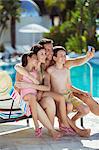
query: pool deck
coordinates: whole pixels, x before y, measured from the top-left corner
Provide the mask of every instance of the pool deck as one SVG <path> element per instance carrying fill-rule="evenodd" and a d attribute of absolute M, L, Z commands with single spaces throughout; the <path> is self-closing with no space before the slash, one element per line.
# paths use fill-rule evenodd
<path fill-rule="evenodd" d="M 39 150 L 99 150 L 99 116 L 96 116 L 91 113 L 84 117 L 84 124 L 87 128 L 91 128 L 91 136 L 88 138 L 84 138 L 76 136 L 67 136 L 63 137 L 59 140 L 58 141 L 54 141 L 48 134 L 46 129 L 44 127 L 43 130 L 43 134 L 42 138 L 35 138 L 34 134 L 33 127 L 34 126 L 32 121 L 30 118 L 30 127 L 26 127 L 26 120 L 24 120 L 16 122 L 4 124 L 0 124 L 0 150 Z M 58 128 L 58 123 L 56 118 L 55 121 L 55 128 Z M 77 125 L 80 126 L 80 122 L 78 120 Z"/>

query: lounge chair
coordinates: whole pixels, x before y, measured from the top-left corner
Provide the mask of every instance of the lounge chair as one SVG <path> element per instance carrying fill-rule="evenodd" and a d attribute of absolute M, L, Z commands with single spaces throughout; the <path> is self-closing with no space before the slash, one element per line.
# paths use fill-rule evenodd
<path fill-rule="evenodd" d="M 12 80 L 6 71 L 0 71 L 0 123 L 10 122 L 13 121 L 17 121 L 23 119 L 27 119 L 27 126 L 29 126 L 29 116 L 26 116 L 25 111 L 22 110 L 22 102 L 24 101 L 20 100 L 19 96 L 20 97 L 20 95 L 19 95 L 18 94 L 16 99 L 11 99 L 13 98 L 12 95 L 11 95 L 14 90 L 15 89 L 11 87 L 13 87 L 12 84 Z"/>

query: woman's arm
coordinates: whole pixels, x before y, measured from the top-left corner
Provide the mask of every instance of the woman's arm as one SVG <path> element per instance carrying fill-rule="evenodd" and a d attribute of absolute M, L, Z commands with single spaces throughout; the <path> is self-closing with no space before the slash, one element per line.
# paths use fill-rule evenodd
<path fill-rule="evenodd" d="M 16 85 L 15 83 L 16 87 L 21 88 L 31 88 L 41 91 L 50 91 L 50 75 L 47 73 L 45 73 L 44 84 L 45 85 L 38 85 L 31 83 L 21 81 L 23 82 L 16 82 Z"/>
<path fill-rule="evenodd" d="M 22 64 L 19 64 L 15 65 L 15 70 L 21 74 L 21 75 L 25 75 L 26 76 L 35 84 L 39 84 L 39 81 L 32 76 L 25 68 L 20 65 Z"/>
<path fill-rule="evenodd" d="M 31 88 L 42 91 L 49 91 L 50 89 L 48 86 L 44 85 L 38 85 L 31 83 L 25 82 L 21 81 L 23 82 L 17 82 L 16 81 L 15 86 L 20 89 L 21 87 L 21 89 L 24 88 Z"/>

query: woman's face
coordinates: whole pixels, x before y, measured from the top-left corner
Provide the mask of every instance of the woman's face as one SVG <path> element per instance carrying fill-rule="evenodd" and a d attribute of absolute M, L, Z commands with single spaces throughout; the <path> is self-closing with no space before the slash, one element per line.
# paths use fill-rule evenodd
<path fill-rule="evenodd" d="M 39 50 L 37 54 L 38 60 L 39 62 L 44 63 L 45 63 L 46 57 L 45 49 L 40 49 L 42 50 Z"/>

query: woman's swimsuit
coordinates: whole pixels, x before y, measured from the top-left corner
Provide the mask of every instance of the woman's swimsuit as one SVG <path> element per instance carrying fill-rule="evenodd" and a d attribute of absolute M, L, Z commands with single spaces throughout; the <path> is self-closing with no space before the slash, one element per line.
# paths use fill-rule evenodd
<path fill-rule="evenodd" d="M 36 90 L 32 88 L 22 88 L 21 91 L 21 97 L 24 98 L 24 96 L 31 93 L 31 94 L 36 95 L 37 95 L 37 90 Z M 27 76 L 23 76 L 23 83 L 25 81 L 26 82 L 31 83 L 34 82 L 30 80 Z M 32 72 L 30 72 L 34 78 L 37 78 L 37 73 L 34 69 Z"/>

